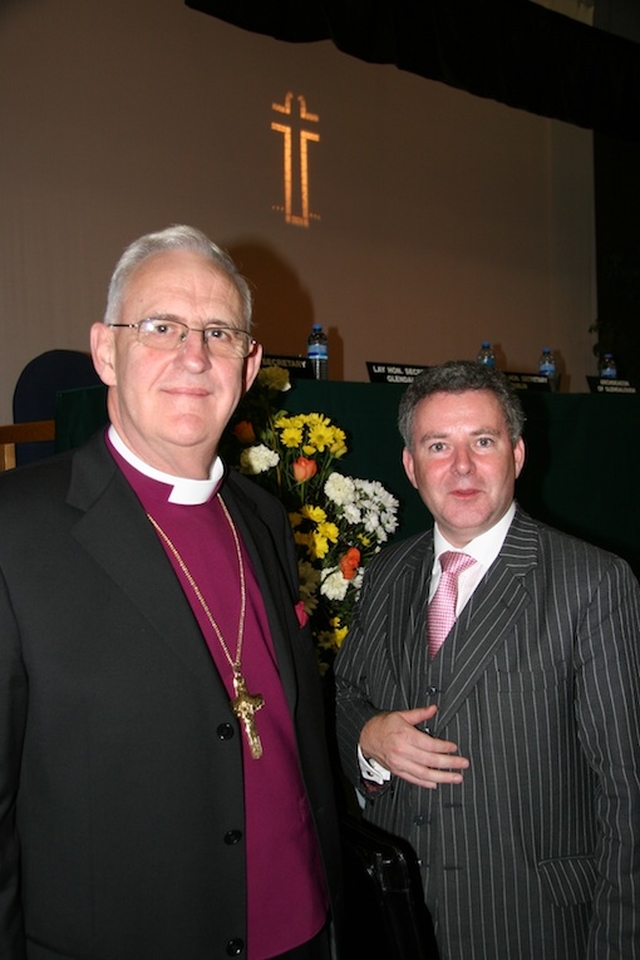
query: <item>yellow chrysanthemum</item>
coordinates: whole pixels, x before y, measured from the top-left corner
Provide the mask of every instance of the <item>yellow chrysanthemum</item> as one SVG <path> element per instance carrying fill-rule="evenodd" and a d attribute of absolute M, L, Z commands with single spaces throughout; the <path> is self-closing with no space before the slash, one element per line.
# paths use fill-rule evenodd
<path fill-rule="evenodd" d="M 329 620 L 330 630 L 325 630 L 320 632 L 317 638 L 320 648 L 325 650 L 334 652 L 340 648 L 348 632 L 348 626 L 340 627 L 340 618 L 336 617 Z"/>
<path fill-rule="evenodd" d="M 327 538 L 319 533 L 309 534 L 311 542 L 309 546 L 309 552 L 314 558 L 321 559 L 325 557 L 328 552 L 329 546 Z"/>
<path fill-rule="evenodd" d="M 309 431 L 309 443 L 315 446 L 318 451 L 322 452 L 331 445 L 334 440 L 334 432 L 331 427 L 323 423 L 317 423 L 312 426 Z"/>
<path fill-rule="evenodd" d="M 346 439 L 346 435 L 342 429 L 335 427 L 332 442 L 329 448 L 329 452 L 333 457 L 338 458 L 342 457 L 347 452 Z"/>
<path fill-rule="evenodd" d="M 320 524 L 326 520 L 326 513 L 323 508 L 309 504 L 306 504 L 301 507 L 300 513 L 303 518 L 307 518 L 315 523 Z"/>
<path fill-rule="evenodd" d="M 302 432 L 300 428 L 289 425 L 280 430 L 280 440 L 283 445 L 288 448 L 296 448 L 300 446 L 302 442 Z"/>
<path fill-rule="evenodd" d="M 279 429 L 283 429 L 287 427 L 302 429 L 304 425 L 304 418 L 299 415 L 290 416 L 286 414 L 281 414 L 275 418 L 275 426 Z"/>
<path fill-rule="evenodd" d="M 321 536 L 334 543 L 338 542 L 339 534 L 339 529 L 337 525 L 330 521 L 318 522 L 318 534 Z"/>
<path fill-rule="evenodd" d="M 348 633 L 349 627 L 345 626 L 334 631 L 334 638 L 335 646 L 339 649 Z"/>
<path fill-rule="evenodd" d="M 326 423 L 330 423 L 329 419 L 325 417 L 325 416 L 315 412 L 312 412 L 304 416 L 306 424 L 312 427 L 318 424 L 328 422 Z"/>

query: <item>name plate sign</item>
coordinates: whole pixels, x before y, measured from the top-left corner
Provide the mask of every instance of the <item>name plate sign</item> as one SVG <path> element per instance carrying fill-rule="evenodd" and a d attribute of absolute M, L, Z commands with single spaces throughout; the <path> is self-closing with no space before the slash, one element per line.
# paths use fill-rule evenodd
<path fill-rule="evenodd" d="M 263 355 L 261 367 L 271 367 L 276 366 L 288 370 L 290 378 L 311 379 L 315 379 L 311 365 L 307 359 L 303 357 L 276 355 Z"/>
<path fill-rule="evenodd" d="M 407 365 L 399 364 L 390 364 L 374 362 L 366 362 L 370 382 L 403 384 L 404 383 L 408 384 L 412 382 L 418 374 L 428 368 L 425 366 Z"/>
<path fill-rule="evenodd" d="M 603 378 L 592 376 L 587 376 L 587 380 L 591 394 L 593 393 L 637 394 L 637 388 L 628 380 L 608 378 Z"/>
<path fill-rule="evenodd" d="M 550 391 L 557 392 L 560 378 L 558 374 L 554 377 L 550 377 L 540 374 L 509 372 L 505 371 L 504 373 L 511 385 L 516 390 L 539 391 L 549 392 Z"/>

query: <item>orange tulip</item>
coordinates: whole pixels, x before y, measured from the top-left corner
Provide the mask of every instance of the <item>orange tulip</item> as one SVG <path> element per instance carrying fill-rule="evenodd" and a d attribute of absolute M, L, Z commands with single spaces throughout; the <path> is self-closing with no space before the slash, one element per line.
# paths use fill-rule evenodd
<path fill-rule="evenodd" d="M 340 561 L 340 570 L 343 576 L 347 580 L 352 580 L 355 576 L 360 563 L 361 555 L 359 550 L 354 547 L 350 547 L 346 552 Z"/>
<path fill-rule="evenodd" d="M 253 426 L 251 422 L 247 420 L 242 420 L 237 423 L 233 429 L 233 432 L 236 438 L 242 443 L 253 443 L 256 438 Z"/>
<path fill-rule="evenodd" d="M 315 460 L 300 456 L 297 460 L 293 462 L 292 467 L 295 480 L 299 483 L 302 483 L 312 478 L 317 472 L 318 468 Z"/>

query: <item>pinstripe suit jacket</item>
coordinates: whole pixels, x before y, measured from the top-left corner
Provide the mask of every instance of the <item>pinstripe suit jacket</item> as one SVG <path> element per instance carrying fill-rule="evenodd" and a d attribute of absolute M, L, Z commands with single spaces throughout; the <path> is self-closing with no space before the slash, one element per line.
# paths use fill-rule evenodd
<path fill-rule="evenodd" d="M 470 763 L 462 785 L 440 785 L 437 790 L 421 789 L 397 777 L 368 803 L 364 817 L 411 842 L 421 860 L 426 901 L 431 911 L 443 960 L 638 960 L 640 953 L 640 589 L 625 561 L 538 523 L 518 509 L 500 553 L 471 598 L 437 657 L 429 663 L 425 638 L 425 617 L 433 555 L 432 531 L 385 549 L 368 568 L 354 624 L 336 662 L 338 734 L 343 765 L 354 785 L 360 781 L 355 749 L 364 723 L 379 710 L 399 710 L 437 702 L 439 710 L 431 728 L 434 735 L 456 742 Z"/>

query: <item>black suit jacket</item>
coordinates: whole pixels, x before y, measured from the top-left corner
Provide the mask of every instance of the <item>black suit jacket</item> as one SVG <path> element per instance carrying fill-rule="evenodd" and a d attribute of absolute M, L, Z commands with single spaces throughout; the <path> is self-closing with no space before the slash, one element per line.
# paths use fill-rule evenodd
<path fill-rule="evenodd" d="M 100 434 L 78 451 L 0 477 L 0 957 L 4 960 L 209 960 L 226 957 L 229 941 L 245 939 L 245 845 L 224 842 L 229 831 L 243 830 L 243 785 L 240 731 L 188 602 L 136 497 L 110 455 Z M 249 480 L 233 475 L 225 479 L 224 497 L 248 549 L 264 599 L 284 689 L 294 722 L 301 766 L 322 850 L 330 892 L 338 891 L 338 849 L 331 780 L 323 734 L 322 701 L 310 637 L 296 619 L 297 570 L 287 517 L 280 504 Z"/>
<path fill-rule="evenodd" d="M 385 549 L 368 568 L 355 622 L 336 661 L 338 731 L 344 768 L 355 784 L 359 782 L 356 747 L 363 724 L 379 710 L 401 710 L 436 702 L 439 710 L 431 726 L 435 736 L 455 742 L 470 762 L 462 785 L 443 785 L 427 791 L 396 778 L 367 805 L 365 817 L 410 841 L 420 858 L 426 895 L 443 960 L 636 960 L 640 955 L 640 589 L 626 562 L 536 522 L 518 509 L 499 555 L 468 602 L 438 655 L 429 662 L 426 639 L 426 611 L 433 558 L 433 533 L 429 532 Z"/>

